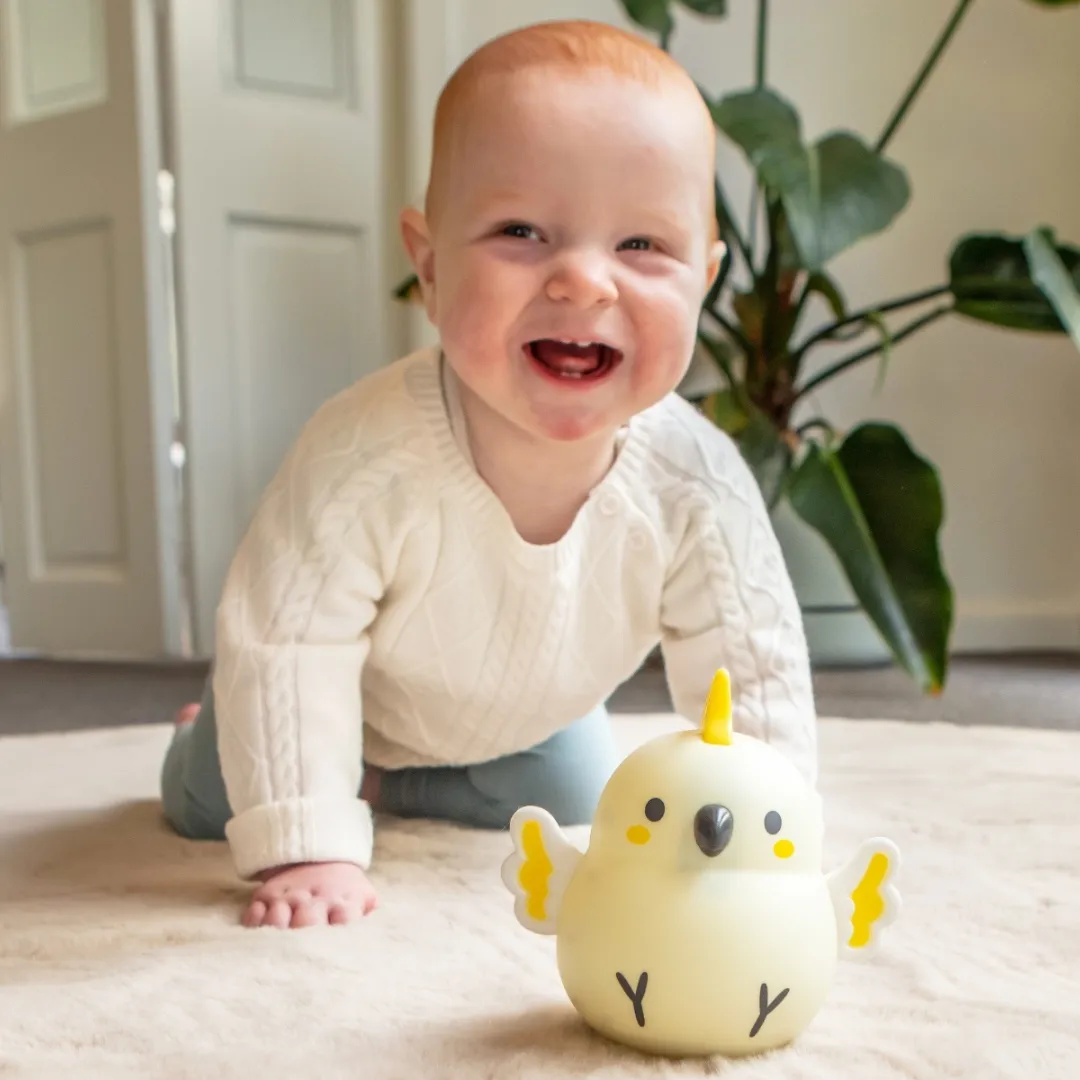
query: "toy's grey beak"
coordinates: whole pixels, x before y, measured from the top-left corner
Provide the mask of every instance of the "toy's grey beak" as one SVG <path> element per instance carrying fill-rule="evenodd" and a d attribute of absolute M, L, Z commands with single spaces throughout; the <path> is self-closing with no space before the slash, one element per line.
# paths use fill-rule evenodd
<path fill-rule="evenodd" d="M 728 809 L 718 804 L 708 804 L 698 809 L 694 821 L 694 833 L 696 842 L 702 853 L 709 857 L 717 857 L 728 845 L 732 836 L 734 823 L 732 815 Z"/>

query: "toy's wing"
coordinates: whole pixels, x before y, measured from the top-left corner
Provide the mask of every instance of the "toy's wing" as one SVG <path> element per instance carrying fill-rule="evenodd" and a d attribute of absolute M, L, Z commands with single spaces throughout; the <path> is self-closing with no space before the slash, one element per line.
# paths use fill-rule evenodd
<path fill-rule="evenodd" d="M 837 921 L 840 957 L 851 959 L 869 959 L 878 950 L 883 930 L 898 917 L 901 906 L 900 894 L 892 883 L 899 869 L 900 855 L 895 843 L 883 838 L 875 838 L 864 843 L 848 863 L 827 877 Z"/>
<path fill-rule="evenodd" d="M 540 807 L 523 807 L 513 815 L 509 828 L 515 851 L 502 864 L 502 880 L 515 897 L 515 914 L 523 926 L 539 934 L 555 934 L 558 911 L 566 886 L 582 854 L 566 837 L 553 817 Z"/>

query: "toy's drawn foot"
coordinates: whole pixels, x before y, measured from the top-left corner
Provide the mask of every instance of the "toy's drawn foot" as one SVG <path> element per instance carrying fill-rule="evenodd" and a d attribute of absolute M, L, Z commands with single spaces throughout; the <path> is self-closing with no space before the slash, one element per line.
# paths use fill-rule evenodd
<path fill-rule="evenodd" d="M 640 1028 L 645 1026 L 645 1020 L 643 1008 L 643 1001 L 648 981 L 648 972 L 642 972 L 638 980 L 636 991 L 632 990 L 628 981 L 620 971 L 616 976 L 621 987 L 633 1005 L 636 1020 Z"/>
<path fill-rule="evenodd" d="M 759 1016 L 750 1033 L 750 1038 L 755 1037 L 761 1029 L 766 1019 L 789 994 L 788 988 L 781 991 L 773 1002 L 769 1004 L 767 984 L 762 982 L 759 995 Z"/>

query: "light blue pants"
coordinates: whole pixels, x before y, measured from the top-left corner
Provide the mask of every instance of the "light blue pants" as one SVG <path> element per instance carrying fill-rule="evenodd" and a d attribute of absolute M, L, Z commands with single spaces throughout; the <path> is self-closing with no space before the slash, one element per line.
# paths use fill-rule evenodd
<path fill-rule="evenodd" d="M 523 805 L 538 805 L 548 810 L 561 825 L 590 823 L 601 792 L 618 761 L 608 713 L 603 706 L 531 749 L 476 765 L 402 769 L 383 771 L 376 810 L 394 815 L 448 820 L 475 827 L 505 829 L 513 813 Z M 211 682 L 208 677 L 197 721 L 177 729 L 164 759 L 161 780 L 164 815 L 178 833 L 192 839 L 224 840 L 225 824 L 232 816 L 221 772 Z"/>

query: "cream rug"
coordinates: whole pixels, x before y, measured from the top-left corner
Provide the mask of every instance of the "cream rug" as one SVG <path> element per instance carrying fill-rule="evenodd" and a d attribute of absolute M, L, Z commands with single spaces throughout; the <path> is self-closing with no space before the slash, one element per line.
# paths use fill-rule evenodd
<path fill-rule="evenodd" d="M 764 1080 L 934 1078 L 1074 1080 L 1080 1072 L 1080 735 L 1057 732 L 825 720 L 822 744 L 830 861 L 844 857 L 861 838 L 880 832 L 898 841 L 906 860 L 899 883 L 906 907 L 883 952 L 870 965 L 842 965 L 828 1004 L 796 1047 L 745 1062 L 669 1062 L 641 1057 L 608 1044 L 582 1027 L 562 995 L 549 939 L 528 934 L 516 924 L 498 872 L 508 838 L 427 823 L 380 822 L 376 877 L 383 905 L 361 926 L 300 931 L 244 930 L 235 921 L 246 890 L 233 879 L 224 845 L 185 843 L 162 826 L 154 798 L 165 727 L 0 739 L 0 1076 L 46 1078 L 389 1080 L 558 1080 L 563 1077 L 632 1078 L 718 1076 Z M 619 719 L 627 747 L 675 723 L 670 716 Z"/>

